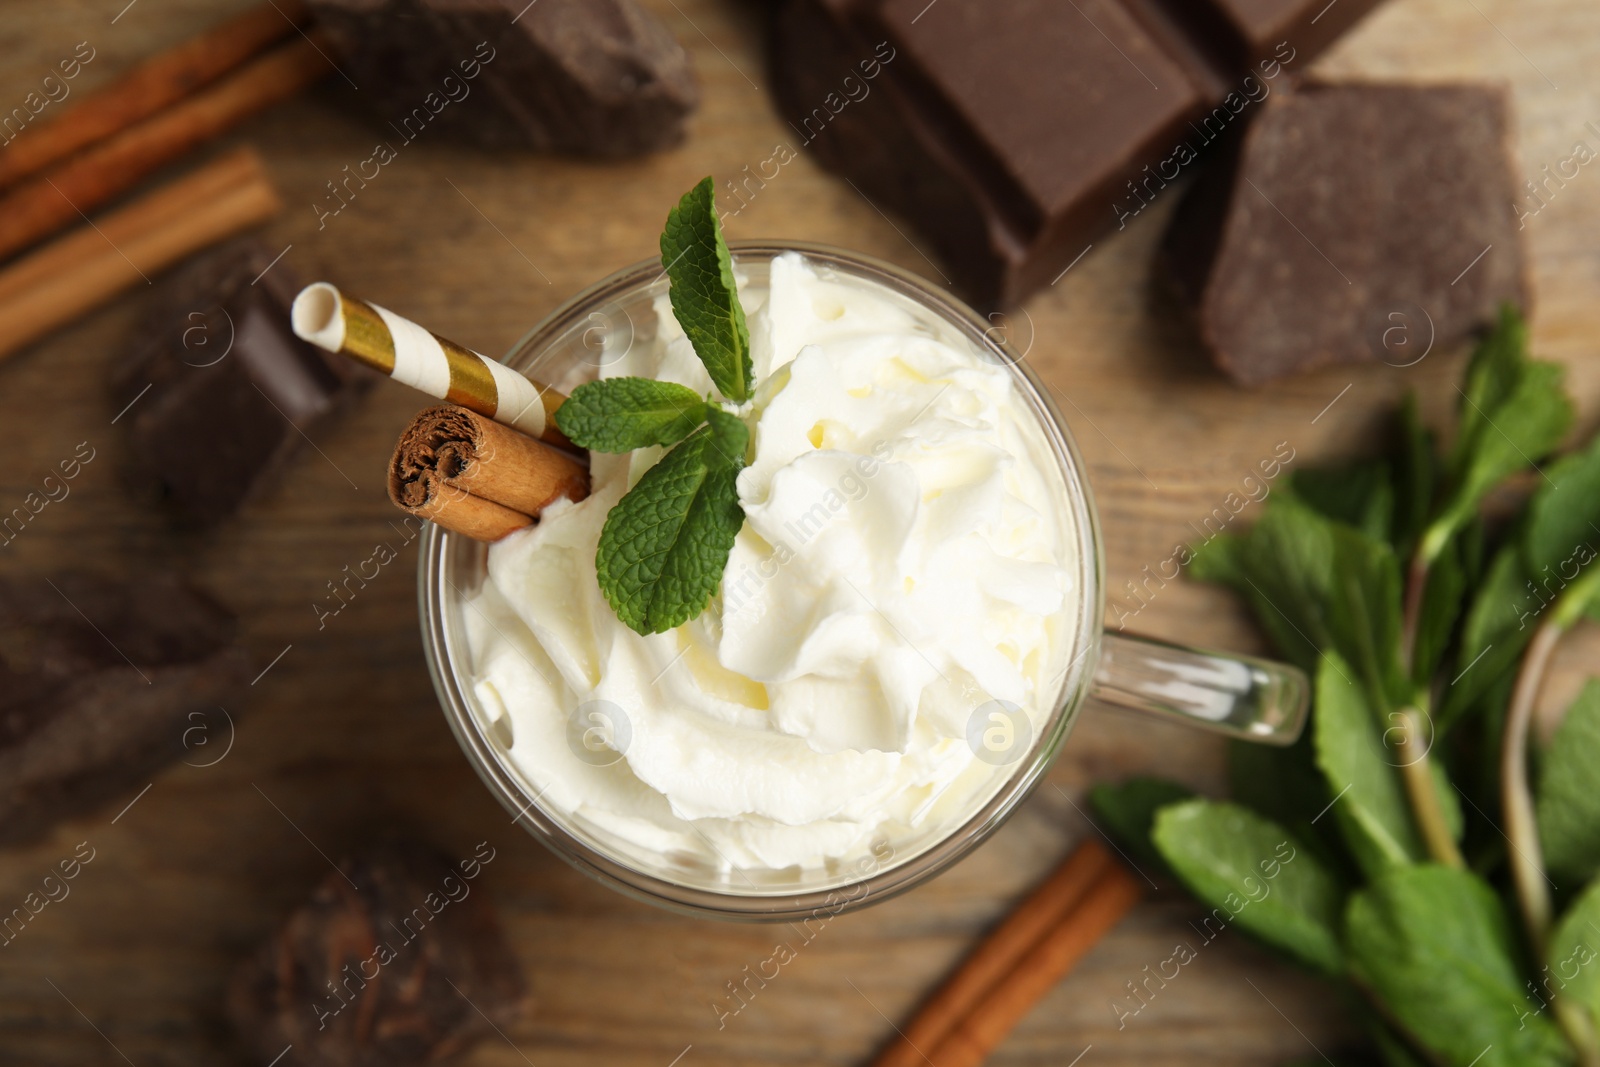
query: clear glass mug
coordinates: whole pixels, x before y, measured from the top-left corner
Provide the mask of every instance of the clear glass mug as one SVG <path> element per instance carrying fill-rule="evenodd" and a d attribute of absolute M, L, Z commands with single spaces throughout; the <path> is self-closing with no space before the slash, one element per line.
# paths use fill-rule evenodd
<path fill-rule="evenodd" d="M 840 912 L 906 891 L 954 864 L 994 832 L 1041 781 L 1060 751 L 1086 699 L 1164 716 L 1247 740 L 1279 745 L 1293 742 L 1305 724 L 1310 686 L 1303 672 L 1287 664 L 1198 650 L 1104 631 L 1104 563 L 1100 530 L 1084 467 L 1068 428 L 1043 385 L 991 324 L 962 303 L 908 272 L 874 259 L 821 246 L 787 242 L 735 244 L 737 268 L 754 284 L 764 286 L 771 261 L 783 252 L 799 251 L 817 272 L 877 287 L 925 316 L 931 330 L 960 338 L 1011 372 L 1019 397 L 1041 422 L 1063 481 L 1078 545 L 1075 640 L 1059 689 L 1026 740 L 1005 755 L 1006 772 L 996 789 L 960 822 L 877 843 L 857 862 L 826 870 L 726 870 L 688 858 L 651 852 L 616 838 L 573 814 L 545 806 L 477 705 L 465 619 L 486 573 L 487 547 L 429 525 L 423 538 L 418 572 L 421 622 L 429 669 L 451 728 L 475 770 L 514 820 L 577 869 L 633 897 L 686 913 L 724 918 L 782 921 Z M 564 392 L 597 376 L 601 365 L 618 344 L 646 340 L 656 321 L 654 303 L 669 285 L 658 262 L 648 261 L 618 272 L 572 298 L 514 345 L 502 362 Z M 984 740 L 968 731 L 975 753 Z"/>

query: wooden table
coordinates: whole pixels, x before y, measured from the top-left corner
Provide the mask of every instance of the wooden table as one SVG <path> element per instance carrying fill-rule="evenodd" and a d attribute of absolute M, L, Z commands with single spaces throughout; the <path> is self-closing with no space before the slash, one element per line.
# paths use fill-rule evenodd
<path fill-rule="evenodd" d="M 389 384 L 304 451 L 288 479 L 214 534 L 177 533 L 162 512 L 124 486 L 124 448 L 106 386 L 144 297 L 135 293 L 0 366 L 10 444 L 0 475 L 0 508 L 14 505 L 83 440 L 101 456 L 0 557 L 3 569 L 176 567 L 197 577 L 243 617 L 243 641 L 267 672 L 231 710 L 239 726 L 231 753 L 214 767 L 171 766 L 117 819 L 129 795 L 25 848 L 0 852 L 0 909 L 9 910 L 80 840 L 96 848 L 94 863 L 0 955 L 0 1062 L 157 1065 L 241 1062 L 218 1009 L 228 971 L 328 869 L 328 861 L 382 829 L 411 825 L 454 856 L 487 838 L 499 853 L 486 878 L 529 977 L 536 1010 L 517 1027 L 477 1048 L 467 1063 L 497 1065 L 860 1064 L 984 929 L 1086 832 L 1082 793 L 1095 780 L 1137 772 L 1165 774 L 1212 793 L 1222 790 L 1221 745 L 1206 736 L 1143 719 L 1090 710 L 1049 780 L 1000 834 L 965 863 L 914 894 L 831 922 L 742 1012 L 717 1024 L 724 987 L 792 931 L 689 920 L 631 902 L 575 874 L 511 824 L 468 768 L 441 716 L 420 658 L 411 546 L 321 631 L 313 608 L 332 579 L 394 533 L 379 471 L 418 397 Z M 499 351 L 572 292 L 614 269 L 652 255 L 669 200 L 707 172 L 730 177 L 792 137 L 767 96 L 757 8 L 726 0 L 650 0 L 693 54 L 705 97 L 685 146 L 642 161 L 605 165 L 476 152 L 421 136 L 320 231 L 313 207 L 329 181 L 385 137 L 338 78 L 250 123 L 236 138 L 259 145 L 290 208 L 264 231 L 303 278 L 326 277 L 485 351 Z M 1437 352 L 1413 368 L 1334 369 L 1247 394 L 1211 372 L 1148 284 L 1151 254 L 1175 198 L 1167 197 L 1008 320 L 1038 370 L 1071 400 L 1064 408 L 1090 465 L 1108 533 L 1112 589 L 1159 560 L 1283 441 L 1303 465 L 1369 448 L 1377 413 L 1412 388 L 1436 422 L 1450 409 L 1460 354 Z M 1120 1030 L 1112 1004 L 1144 967 L 1169 956 L 1199 908 L 1167 891 L 1142 904 L 1019 1028 L 994 1063 L 1083 1064 L 1274 1064 L 1336 1051 L 1353 1029 L 1325 989 L 1227 932 Z M 1520 127 L 1517 160 L 1529 177 L 1600 136 L 1600 7 L 1591 0 L 1392 0 L 1320 63 L 1324 74 L 1425 79 L 1497 78 L 1515 87 Z M 6 1 L 0 9 L 0 108 L 18 101 L 81 40 L 97 51 L 76 85 L 81 91 L 239 6 L 177 0 L 102 0 Z M 1527 225 L 1539 303 L 1533 334 L 1539 352 L 1566 363 L 1589 428 L 1600 396 L 1600 364 L 1586 359 L 1600 342 L 1600 170 L 1586 168 Z M 937 278 L 911 233 L 802 156 L 727 223 L 733 238 L 797 238 L 854 247 Z M 1261 641 L 1228 595 L 1175 582 L 1137 617 L 1151 634 L 1245 651 Z M 1552 686 L 1552 704 L 1564 704 L 1579 680 L 1570 670 Z M 1574 667 L 1596 648 L 1579 640 L 1564 657 Z"/>

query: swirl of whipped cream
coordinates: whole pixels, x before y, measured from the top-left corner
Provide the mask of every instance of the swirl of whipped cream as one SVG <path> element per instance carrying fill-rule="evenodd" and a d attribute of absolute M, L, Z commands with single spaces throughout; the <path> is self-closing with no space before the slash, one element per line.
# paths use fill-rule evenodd
<path fill-rule="evenodd" d="M 538 523 L 490 548 L 487 579 L 467 614 L 478 711 L 544 807 L 631 853 L 684 856 L 718 869 L 815 869 L 863 856 L 875 841 L 933 843 L 993 795 L 1014 768 L 979 759 L 967 737 L 974 713 L 999 701 L 1041 724 L 1059 687 L 1065 654 L 1074 643 L 1076 540 L 1060 474 L 1043 431 L 1004 367 L 981 357 L 967 340 L 903 298 L 864 280 L 820 276 L 799 254 L 774 259 L 767 289 L 743 285 L 759 391 L 739 413 L 752 428 L 753 458 L 737 482 L 747 521 L 736 539 L 720 591 L 705 614 L 672 632 L 641 637 L 619 622 L 598 589 L 593 556 L 607 512 L 663 450 L 592 457 L 593 491 L 583 502 L 550 507 Z M 662 298 L 654 342 L 634 344 L 605 374 L 655 377 L 711 394 L 709 378 Z M 605 725 L 603 759 L 569 743 L 572 728 L 598 707 Z"/>

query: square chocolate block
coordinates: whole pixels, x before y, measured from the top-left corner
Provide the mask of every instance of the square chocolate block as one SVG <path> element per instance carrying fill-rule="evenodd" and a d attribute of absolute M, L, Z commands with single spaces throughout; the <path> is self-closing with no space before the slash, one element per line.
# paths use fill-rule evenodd
<path fill-rule="evenodd" d="M 137 459 L 185 512 L 204 522 L 214 522 L 236 511 L 304 441 L 302 433 L 344 405 L 356 386 L 374 379 L 351 362 L 327 355 L 294 336 L 289 327 L 289 308 L 299 285 L 283 262 L 270 267 L 276 253 L 252 240 L 242 240 L 190 262 L 164 284 L 152 314 L 135 339 L 135 353 L 116 373 L 114 392 Z"/>
<path fill-rule="evenodd" d="M 1508 97 L 1503 89 L 1475 86 L 1317 85 L 1269 99 L 1226 165 L 1207 173 L 1181 206 L 1164 241 L 1163 261 L 1196 318 L 1201 339 L 1221 369 L 1245 385 L 1326 364 L 1380 360 L 1400 366 L 1414 362 L 1430 349 L 1447 347 L 1490 322 L 1501 302 L 1527 307 L 1529 287 L 1516 215 Z"/>

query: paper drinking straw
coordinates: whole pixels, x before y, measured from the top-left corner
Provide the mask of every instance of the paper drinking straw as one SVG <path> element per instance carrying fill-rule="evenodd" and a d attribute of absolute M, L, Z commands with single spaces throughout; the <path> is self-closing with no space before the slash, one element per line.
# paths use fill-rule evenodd
<path fill-rule="evenodd" d="M 325 281 L 306 286 L 295 298 L 291 312 L 292 328 L 300 338 L 327 351 L 347 355 L 433 397 L 456 404 L 551 444 L 571 447 L 551 417 L 566 397 L 497 362 L 441 337 L 381 307 L 353 298 Z"/>

